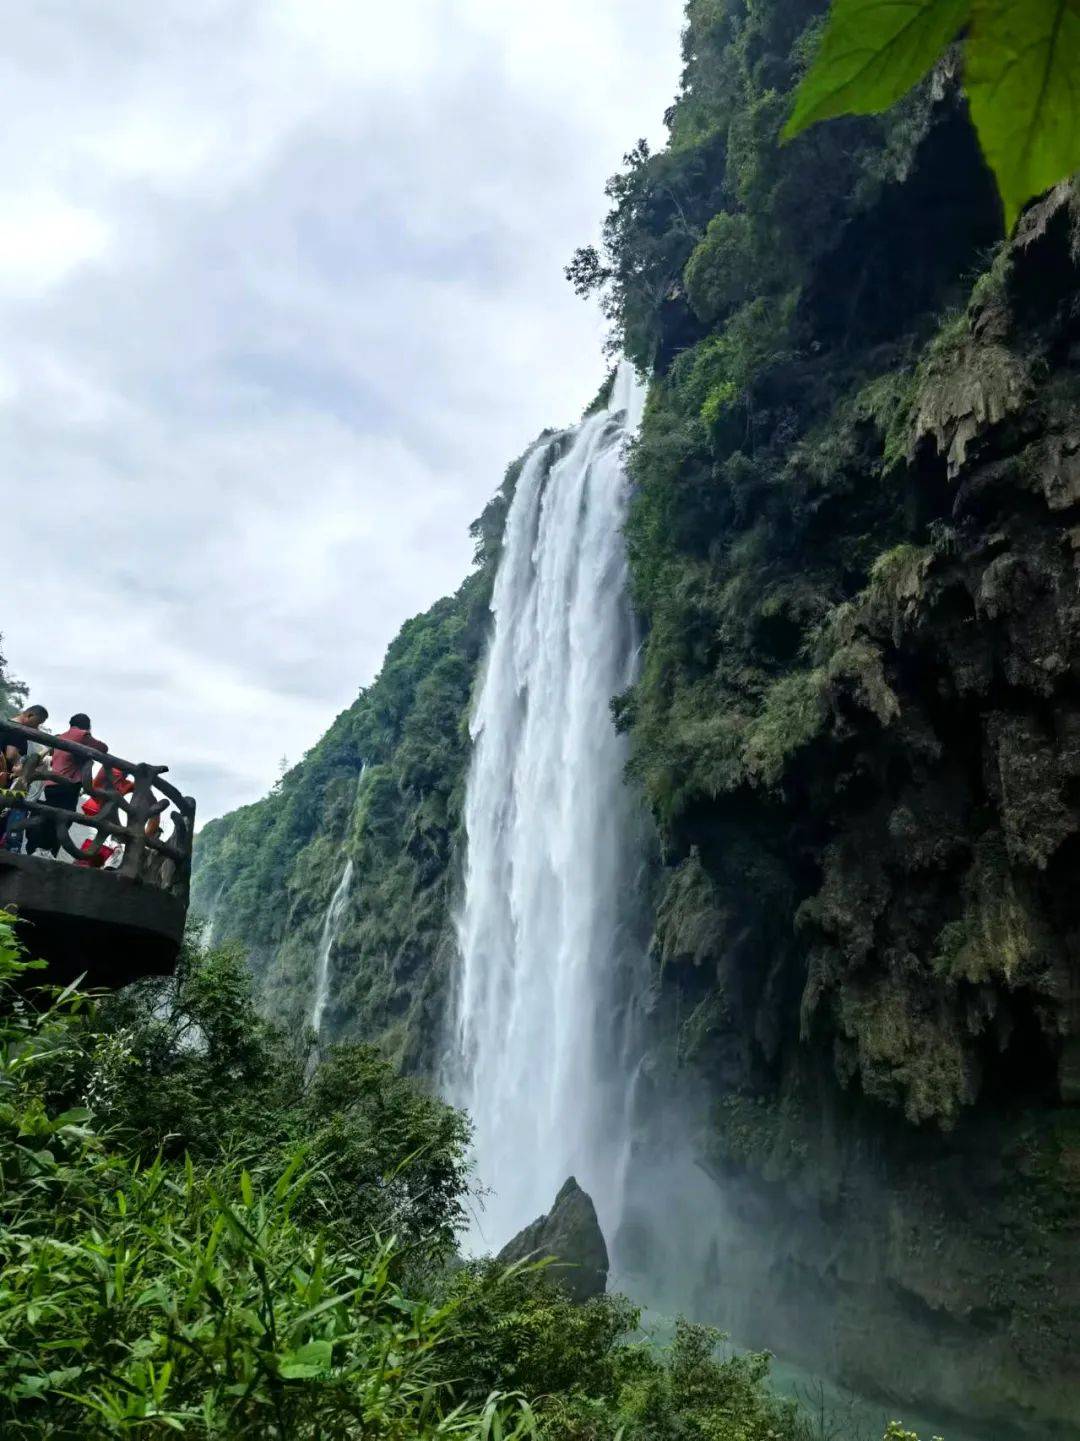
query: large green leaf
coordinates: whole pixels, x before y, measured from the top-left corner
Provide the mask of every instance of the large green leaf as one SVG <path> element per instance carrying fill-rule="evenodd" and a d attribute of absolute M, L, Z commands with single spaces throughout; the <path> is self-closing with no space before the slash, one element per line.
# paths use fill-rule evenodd
<path fill-rule="evenodd" d="M 834 0 L 819 52 L 797 92 L 794 111 L 784 133 L 790 139 L 815 122 L 847 113 L 877 113 L 891 106 L 925 75 L 968 22 L 972 0 Z"/>
<path fill-rule="evenodd" d="M 278 1373 L 284 1380 L 303 1380 L 327 1374 L 331 1368 L 333 1348 L 331 1340 L 319 1339 L 310 1341 L 296 1349 L 281 1356 L 278 1362 Z"/>
<path fill-rule="evenodd" d="M 1080 0 L 973 0 L 972 28 L 967 43 L 966 84 L 973 117 L 986 158 L 996 176 L 1010 230 L 1025 203 L 1080 167 Z"/>

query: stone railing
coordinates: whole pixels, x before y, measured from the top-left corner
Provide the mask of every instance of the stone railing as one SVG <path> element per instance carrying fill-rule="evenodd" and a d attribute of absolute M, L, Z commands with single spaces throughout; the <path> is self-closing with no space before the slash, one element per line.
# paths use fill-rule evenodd
<path fill-rule="evenodd" d="M 139 881 L 146 882 L 186 898 L 189 881 L 196 803 L 162 778 L 168 767 L 132 763 L 109 753 L 7 721 L 2 731 L 24 738 L 30 745 L 7 789 L 0 790 L 0 814 L 25 813 L 9 820 L 9 829 L 24 829 L 38 818 L 51 822 L 60 846 L 73 859 L 90 866 L 101 866 L 102 847 L 123 848 L 111 872 Z M 78 784 L 79 792 L 73 810 L 49 804 L 49 782 Z M 52 755 L 61 750 L 77 762 L 78 775 L 56 776 L 52 771 Z M 71 826 L 83 826 L 94 833 L 86 849 L 71 836 Z M 160 834 L 161 822 L 171 805 L 171 830 L 166 838 Z M 97 802 L 96 813 L 88 815 L 81 808 L 88 797 Z M 35 783 L 46 782 L 43 791 Z M 32 800 L 27 793 L 38 792 Z"/>

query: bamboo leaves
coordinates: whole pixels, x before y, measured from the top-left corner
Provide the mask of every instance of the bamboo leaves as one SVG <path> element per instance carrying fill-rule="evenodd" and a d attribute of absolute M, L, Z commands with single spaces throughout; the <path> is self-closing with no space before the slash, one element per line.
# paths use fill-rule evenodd
<path fill-rule="evenodd" d="M 325 1231 L 294 1214 L 317 1179 L 301 1146 L 286 1159 L 272 1146 L 243 1162 L 223 1154 L 211 1162 L 130 1155 L 84 1106 L 50 1109 L 41 1077 L 60 1056 L 86 1041 L 73 992 L 29 1008 L 15 985 L 23 968 L 9 917 L 0 911 L 0 1416 L 3 1441 L 34 1441 L 41 1436 L 118 1437 L 276 1438 L 280 1441 L 318 1441 L 361 1435 L 373 1441 L 525 1436 L 527 1418 L 516 1395 L 456 1404 L 436 1357 L 457 1324 L 455 1308 L 413 1301 L 398 1288 L 407 1257 L 396 1241 L 351 1240 L 346 1226 Z M 362 1072 L 374 1087 L 382 1074 L 372 1060 Z"/>
<path fill-rule="evenodd" d="M 799 88 L 784 138 L 791 139 L 818 121 L 844 114 L 873 114 L 889 108 L 931 69 L 945 49 L 958 38 L 963 41 L 965 85 L 983 152 L 997 180 L 1010 229 L 1027 202 L 1080 167 L 1080 0 L 834 0 L 817 56 Z"/>

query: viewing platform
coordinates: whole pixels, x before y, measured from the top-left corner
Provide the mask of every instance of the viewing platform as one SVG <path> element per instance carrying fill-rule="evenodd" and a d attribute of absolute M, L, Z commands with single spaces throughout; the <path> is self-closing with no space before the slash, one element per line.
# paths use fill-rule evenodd
<path fill-rule="evenodd" d="M 23 854 L 0 848 L 0 908 L 15 911 L 28 952 L 47 961 L 46 981 L 65 984 L 85 973 L 87 986 L 117 987 L 143 976 L 169 974 L 176 964 L 187 913 L 196 802 L 163 779 L 168 767 L 133 763 L 106 752 L 10 722 L 4 722 L 5 745 L 14 737 L 27 741 L 27 752 L 9 789 L 0 790 L 0 816 L 7 816 L 8 832 L 39 837 L 44 826 L 58 853 Z M 67 804 L 50 804 L 49 788 L 59 778 L 52 772 L 52 756 L 61 750 L 73 758 L 63 787 Z"/>

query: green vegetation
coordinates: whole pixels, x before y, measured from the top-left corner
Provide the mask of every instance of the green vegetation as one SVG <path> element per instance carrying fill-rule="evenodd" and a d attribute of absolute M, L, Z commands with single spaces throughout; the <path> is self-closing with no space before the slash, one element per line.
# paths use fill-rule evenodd
<path fill-rule="evenodd" d="M 820 1432 L 768 1389 L 768 1357 L 721 1355 L 716 1332 L 679 1322 L 667 1351 L 643 1344 L 636 1309 L 617 1296 L 576 1305 L 538 1271 L 483 1262 L 448 1265 L 464 1194 L 465 1120 L 400 1079 L 366 1047 L 339 1047 L 306 1084 L 280 1032 L 255 1014 L 237 952 L 188 946 L 178 976 L 95 1002 L 76 992 L 28 994 L 33 968 L 21 954 L 9 916 L 0 918 L 0 1429 L 11 1438 L 209 1437 L 343 1438 L 534 1437 L 555 1441 L 821 1441 Z"/>
<path fill-rule="evenodd" d="M 723 1441 L 816 1441 L 814 1430 L 792 1402 L 775 1398 L 768 1389 L 769 1359 L 763 1355 L 722 1355 L 722 1337 L 710 1328 L 678 1322 L 670 1345 L 662 1349 L 625 1339 L 637 1332 L 638 1312 L 621 1297 L 603 1297 L 575 1306 L 556 1288 L 538 1285 L 530 1276 L 483 1263 L 464 1272 L 451 1292 L 462 1304 L 462 1341 L 450 1346 L 459 1370 L 483 1393 L 496 1376 L 527 1395 L 540 1397 L 535 1408 L 542 1435 L 554 1441 L 684 1441 L 699 1437 Z"/>
<path fill-rule="evenodd" d="M 383 1128 L 387 1112 L 397 1113 L 402 1084 L 360 1054 L 305 1092 L 279 1036 L 254 1016 L 235 955 L 188 953 L 179 982 L 93 1007 L 75 992 L 30 1007 L 20 990 L 30 978 L 6 916 L 0 922 L 0 1264 L 0 1431 L 11 1437 L 201 1436 L 244 1437 L 427 1437 L 480 1434 L 485 1412 L 504 1410 L 509 1433 L 529 1422 L 516 1402 L 487 1398 L 479 1410 L 459 1406 L 441 1379 L 436 1354 L 453 1322 L 453 1308 L 411 1298 L 402 1287 L 405 1277 L 445 1256 L 461 1194 L 463 1124 L 425 1100 L 396 1127 Z M 446 1176 L 441 1206 L 429 1196 L 424 1171 Z"/>
<path fill-rule="evenodd" d="M 692 1052 L 757 1095 L 777 1087 L 776 1048 L 823 1043 L 840 1081 L 918 1121 L 951 1125 L 976 1100 L 988 1038 L 1021 988 L 1049 1003 L 1053 983 L 1047 930 L 1030 886 L 1009 869 L 1021 845 L 1044 864 L 1067 824 L 1057 800 L 1055 832 L 1002 844 L 1002 821 L 958 842 L 969 821 L 926 768 L 942 752 L 931 697 L 989 684 L 965 648 L 963 587 L 983 584 L 982 614 L 1003 614 L 997 582 L 965 581 L 945 487 L 967 473 L 983 436 L 1029 406 L 1038 363 L 1008 321 L 1017 279 L 1015 247 L 995 250 L 1000 218 L 956 79 L 921 77 L 967 14 L 967 5 L 838 1 L 828 25 L 814 0 L 693 0 L 687 10 L 682 91 L 668 115 L 670 145 L 656 156 L 639 145 L 611 185 L 603 252 L 579 251 L 570 269 L 578 290 L 599 292 L 619 344 L 654 378 L 632 466 L 636 487 L 627 530 L 636 597 L 649 626 L 641 677 L 614 709 L 632 742 L 631 767 L 655 813 L 669 870 L 658 911 L 657 953 L 680 1016 L 697 1016 Z M 916 934 L 900 875 L 955 863 L 956 872 L 921 896 Z M 857 28 L 889 21 L 896 33 L 867 69 L 856 65 Z M 915 91 L 885 115 L 841 119 L 780 143 L 819 115 L 885 108 L 918 81 Z M 944 633 L 932 619 L 938 607 L 956 620 L 955 674 L 942 681 Z M 747 949 L 737 968 L 719 960 L 711 991 L 703 968 L 735 943 Z M 936 196 L 943 185 L 965 190 L 946 223 Z M 873 82 L 879 104 L 854 104 L 857 86 Z M 981 879 L 990 851 L 1001 857 L 997 884 Z M 993 1005 L 972 995 L 977 984 L 997 987 Z M 825 97 L 821 73 L 845 74 Z"/>
<path fill-rule="evenodd" d="M 965 88 L 983 151 L 998 180 L 1010 229 L 1028 201 L 1071 175 L 1080 165 L 1080 108 L 1074 74 L 1080 61 L 1080 14 L 1071 0 L 911 0 L 902 5 L 885 0 L 835 0 L 815 60 L 799 89 L 785 135 L 792 138 L 817 121 L 841 115 L 877 113 L 892 106 L 933 68 L 953 41 L 962 36 Z"/>
<path fill-rule="evenodd" d="M 693 1066 L 714 1102 L 701 1151 L 713 1170 L 748 1184 L 756 1221 L 743 1234 L 760 1267 L 785 1264 L 827 1289 L 837 1266 L 854 1286 L 831 1294 L 829 1315 L 846 1307 L 861 1335 L 847 1362 L 885 1384 L 897 1349 L 924 1350 L 923 1305 L 964 1332 L 975 1306 L 1002 1306 L 1009 1339 L 990 1366 L 1004 1382 L 991 1396 L 963 1362 L 925 1385 L 963 1390 L 991 1432 L 998 1404 L 1067 1428 L 1076 1314 L 1048 1280 L 1064 1256 L 1060 1227 L 1076 1226 L 1077 1204 L 1047 1141 L 1075 1090 L 1075 1040 L 1063 1040 L 1077 834 L 1071 669 L 1076 663 L 1071 530 L 1080 489 L 1059 448 L 1080 396 L 1067 356 L 1080 208 L 1076 185 L 1054 191 L 1004 244 L 1000 202 L 953 58 L 920 79 L 972 7 L 837 0 L 831 15 L 820 0 L 690 0 L 683 72 L 663 152 L 633 151 L 615 182 L 602 248 L 577 253 L 570 279 L 601 298 L 613 334 L 652 382 L 631 466 L 635 487 L 627 529 L 634 592 L 647 628 L 640 678 L 614 707 L 659 831 L 653 1065 Z M 1056 1198 L 1046 1220 L 1030 1199 L 985 1202 L 975 1180 L 953 1191 L 949 1176 L 996 1163 L 1022 1127 Z M 841 72 L 845 24 L 910 25 L 894 49 L 868 46 L 869 73 Z M 1011 211 L 1063 172 L 1032 178 L 1022 194 L 991 151 Z M 1038 23 L 1046 7 L 975 5 L 975 13 Z M 879 1157 L 886 1205 L 864 1185 L 866 1147 Z M 812 1262 L 805 1217 L 834 1216 Z M 790 116 L 840 115 L 783 142 Z M 1038 1354 L 1050 1384 L 1034 1383 L 1018 1354 Z M 878 85 L 875 104 L 851 102 L 867 79 Z M 914 1310 L 881 1299 L 892 1286 L 915 1300 Z M 968 1329 L 971 1357 L 996 1346 Z"/>
<path fill-rule="evenodd" d="M 0 719 L 7 718 L 18 712 L 26 700 L 26 689 L 24 685 L 9 674 L 5 657 L 0 652 Z"/>
<path fill-rule="evenodd" d="M 189 939 L 182 952 L 174 979 L 143 981 L 110 998 L 100 1010 L 84 1083 L 100 1123 L 147 1163 L 161 1151 L 167 1161 L 187 1155 L 207 1164 L 258 1154 L 270 1171 L 284 1171 L 300 1148 L 335 1199 L 332 1209 L 305 1194 L 295 1204 L 301 1216 L 347 1234 L 394 1234 L 409 1251 L 437 1261 L 450 1253 L 463 1218 L 468 1130 L 465 1118 L 412 1086 L 367 1044 L 330 1046 L 312 1077 L 305 1082 L 303 1056 L 255 1009 L 245 954 L 233 943 L 210 949 Z"/>
<path fill-rule="evenodd" d="M 766 1096 L 753 1097 L 733 1094 L 725 1097 L 720 1103 L 713 1140 L 714 1146 L 713 1159 L 723 1165 L 759 1171 L 770 1181 L 780 1181 L 797 1176 L 806 1164 L 809 1149 L 805 1136 L 805 1116 L 797 1099 L 786 1097 L 778 1102 Z"/>

